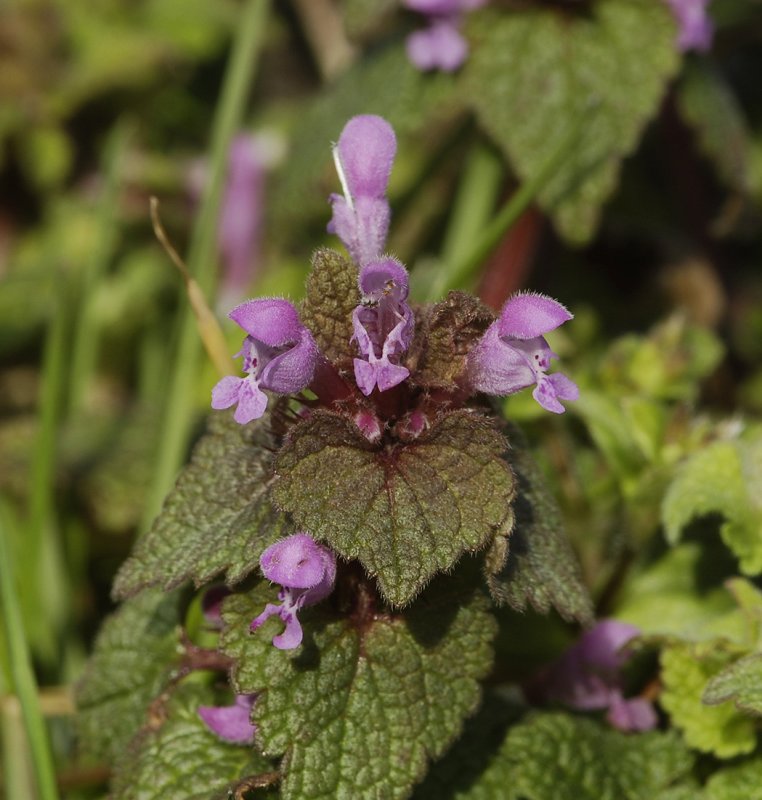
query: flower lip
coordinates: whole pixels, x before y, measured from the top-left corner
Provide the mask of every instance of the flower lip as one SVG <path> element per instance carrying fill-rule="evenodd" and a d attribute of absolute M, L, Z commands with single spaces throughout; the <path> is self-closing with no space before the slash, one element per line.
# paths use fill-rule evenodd
<path fill-rule="evenodd" d="M 515 295 L 508 299 L 501 312 L 498 322 L 498 332 L 501 337 L 509 337 L 522 340 L 533 339 L 555 329 L 574 317 L 563 304 L 551 298 L 541 294 L 528 292 Z"/>

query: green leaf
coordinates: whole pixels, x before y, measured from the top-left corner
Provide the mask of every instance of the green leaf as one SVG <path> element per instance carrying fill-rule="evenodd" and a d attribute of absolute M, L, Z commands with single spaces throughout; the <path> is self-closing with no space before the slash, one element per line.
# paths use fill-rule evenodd
<path fill-rule="evenodd" d="M 192 578 L 197 586 L 225 571 L 227 583 L 234 584 L 257 567 L 259 555 L 273 541 L 291 532 L 285 517 L 273 509 L 267 496 L 271 475 L 272 453 L 279 443 L 270 426 L 270 414 L 246 426 L 237 425 L 228 412 L 211 415 L 208 432 L 196 446 L 189 464 L 181 474 L 150 531 L 137 542 L 133 553 L 116 576 L 113 592 L 116 597 L 128 596 L 147 586 L 158 585 L 168 590 Z"/>
<path fill-rule="evenodd" d="M 701 543 L 690 541 L 681 543 L 641 570 L 633 570 L 617 597 L 616 618 L 634 624 L 647 636 L 668 636 L 697 641 L 723 637 L 742 645 L 746 639 L 748 625 L 729 592 L 721 584 L 734 566 L 729 555 L 720 542 Z"/>
<path fill-rule="evenodd" d="M 136 739 L 115 773 L 112 800 L 220 800 L 230 797 L 229 791 L 243 778 L 272 771 L 272 765 L 250 747 L 230 744 L 222 741 L 209 730 L 198 715 L 198 706 L 214 704 L 214 695 L 211 690 L 198 684 L 186 683 L 175 691 L 162 711 Z"/>
<path fill-rule="evenodd" d="M 490 754 L 484 771 L 470 783 L 458 779 L 455 765 L 443 765 L 446 770 L 453 773 L 453 782 L 440 793 L 421 794 L 420 800 L 549 800 L 572 798 L 576 800 L 650 800 L 688 773 L 692 766 L 692 756 L 676 734 L 654 732 L 636 735 L 625 735 L 602 726 L 592 720 L 559 713 L 534 714 L 519 724 L 510 728 L 500 748 Z M 459 742 L 450 754 L 457 765 Z"/>
<path fill-rule="evenodd" d="M 742 110 L 732 90 L 721 74 L 708 60 L 690 59 L 686 63 L 676 95 L 677 107 L 684 120 L 695 132 L 700 150 L 712 163 L 721 181 L 730 188 L 745 193 L 749 192 L 749 153 L 750 137 L 747 123 Z"/>
<path fill-rule="evenodd" d="M 595 233 L 602 205 L 616 189 L 622 160 L 635 149 L 647 121 L 656 114 L 668 83 L 678 66 L 674 22 L 665 4 L 651 0 L 599 0 L 579 12 L 537 9 L 512 12 L 502 10 L 474 15 L 470 29 L 473 51 L 464 69 L 464 95 L 523 181 L 531 180 L 558 149 L 570 129 L 584 116 L 584 130 L 568 158 L 539 194 L 538 202 L 552 217 L 560 233 L 571 243 L 585 243 Z"/>
<path fill-rule="evenodd" d="M 745 574 L 754 575 L 762 573 L 762 496 L 759 491 L 762 480 L 762 436 L 757 436 L 751 440 L 719 441 L 696 453 L 681 468 L 666 494 L 662 509 L 662 518 L 667 539 L 672 544 L 678 541 L 684 528 L 693 520 L 711 514 L 721 514 L 725 519 L 720 528 L 721 538 L 738 558 L 740 567 Z"/>
<path fill-rule="evenodd" d="M 514 503 L 515 525 L 507 543 L 507 556 L 502 564 L 498 555 L 491 570 L 488 556 L 488 583 L 494 599 L 520 611 L 530 605 L 541 613 L 547 613 L 553 606 L 565 620 L 576 620 L 586 624 L 593 621 L 593 605 L 587 589 L 583 582 L 578 561 L 566 536 L 559 508 L 546 486 L 544 479 L 529 450 L 525 439 L 519 428 L 506 422 L 505 429 L 511 446 L 509 460 L 517 479 L 518 489 Z M 494 556 L 501 543 L 499 537 L 489 556 Z"/>
<path fill-rule="evenodd" d="M 307 281 L 305 298 L 302 304 L 300 316 L 305 325 L 310 329 L 322 353 L 332 362 L 350 362 L 357 349 L 349 343 L 353 335 L 352 312 L 359 303 L 361 298 L 358 286 L 358 268 L 350 261 L 337 252 L 323 247 L 315 252 L 312 259 L 312 269 Z"/>
<path fill-rule="evenodd" d="M 412 378 L 418 384 L 430 387 L 454 388 L 456 379 L 462 375 L 465 369 L 468 352 L 494 319 L 494 313 L 477 298 L 464 292 L 450 291 L 446 299 L 432 307 L 423 321 L 423 338 L 425 345 L 422 349 L 422 360 Z"/>
<path fill-rule="evenodd" d="M 690 746 L 702 751 L 712 753 L 721 758 L 729 758 L 752 751 L 757 743 L 754 721 L 738 712 L 732 705 L 709 706 L 702 704 L 702 696 L 710 680 L 727 666 L 731 656 L 722 646 L 720 640 L 715 642 L 698 645 L 679 643 L 669 645 L 661 651 L 661 677 L 664 687 L 660 697 L 660 703 L 671 716 L 673 724 L 683 732 L 686 741 Z"/>
<path fill-rule="evenodd" d="M 720 704 L 732 699 L 737 708 L 758 715 L 762 715 L 762 653 L 753 653 L 738 660 L 726 667 L 712 678 L 707 685 L 703 695 L 703 701 L 710 705 Z"/>
<path fill-rule="evenodd" d="M 283 800 L 313 800 L 342 797 L 358 800 L 406 798 L 425 773 L 428 759 L 437 758 L 461 731 L 464 718 L 474 711 L 480 699 L 479 681 L 490 669 L 496 624 L 488 610 L 488 599 L 471 587 L 479 581 L 474 574 L 469 587 L 460 578 L 440 577 L 410 610 L 393 616 L 375 604 L 367 584 L 362 586 L 352 611 L 338 616 L 325 603 L 300 613 L 306 640 L 297 651 L 279 651 L 269 641 L 279 625 L 269 622 L 253 636 L 249 634 L 249 623 L 275 596 L 272 588 L 262 585 L 249 595 L 235 594 L 226 601 L 223 612 L 226 625 L 221 638 L 223 650 L 237 661 L 232 678 L 237 692 L 262 692 L 253 709 L 258 741 L 267 756 L 286 756 L 281 766 Z M 332 603 L 347 588 L 338 585 Z"/>
<path fill-rule="evenodd" d="M 762 780 L 762 759 L 755 758 L 721 770 L 712 775 L 707 782 L 705 790 L 705 800 L 750 800 L 758 796 Z"/>
<path fill-rule="evenodd" d="M 180 610 L 180 599 L 177 592 L 168 595 L 153 589 L 127 601 L 104 624 L 95 643 L 94 651 L 77 686 L 78 726 L 83 750 L 110 763 L 118 757 L 142 725 L 149 705 L 165 688 L 178 661 Z"/>
<path fill-rule="evenodd" d="M 411 443 L 374 446 L 363 436 L 349 418 L 319 410 L 293 429 L 276 460 L 277 481 L 273 487 L 273 500 L 292 515 L 298 527 L 309 531 L 315 538 L 326 541 L 345 559 L 358 558 L 371 576 L 375 576 L 385 597 L 395 606 L 408 604 L 437 572 L 449 570 L 465 552 L 475 552 L 486 546 L 496 533 L 510 526 L 514 484 L 512 473 L 502 457 L 507 443 L 487 419 L 467 410 L 447 414 L 426 433 Z"/>

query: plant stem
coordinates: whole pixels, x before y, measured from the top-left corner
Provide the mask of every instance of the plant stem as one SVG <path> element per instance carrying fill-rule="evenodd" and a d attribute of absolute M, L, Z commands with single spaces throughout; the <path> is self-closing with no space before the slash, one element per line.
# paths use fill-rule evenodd
<path fill-rule="evenodd" d="M 535 199 L 577 142 L 584 119 L 580 119 L 576 124 L 571 126 L 557 148 L 532 178 L 524 182 L 505 204 L 494 219 L 483 230 L 471 248 L 463 255 L 444 264 L 431 285 L 426 299 L 431 302 L 440 299 L 448 290 L 461 286 L 474 276 L 480 265 L 500 241 L 505 234 Z"/>
<path fill-rule="evenodd" d="M 10 541 L 8 510 L 0 502 L 0 599 L 14 690 L 20 704 L 34 766 L 40 800 L 57 800 L 58 796 L 53 762 L 44 722 L 39 706 L 36 683 L 33 672 L 16 591 L 12 558 L 9 545 Z"/>
<path fill-rule="evenodd" d="M 250 87 L 254 77 L 257 57 L 262 43 L 270 4 L 269 0 L 249 0 L 241 11 L 240 23 L 224 78 L 223 86 L 212 129 L 209 180 L 204 192 L 197 221 L 193 230 L 187 257 L 188 269 L 207 298 L 212 297 L 215 280 L 215 264 L 216 230 L 230 142 L 240 123 Z M 170 487 L 183 460 L 193 420 L 193 388 L 199 360 L 200 344 L 194 316 L 188 304 L 184 304 L 180 312 L 178 342 L 173 358 L 154 473 L 141 527 L 145 530 L 159 510 L 163 499 Z"/>

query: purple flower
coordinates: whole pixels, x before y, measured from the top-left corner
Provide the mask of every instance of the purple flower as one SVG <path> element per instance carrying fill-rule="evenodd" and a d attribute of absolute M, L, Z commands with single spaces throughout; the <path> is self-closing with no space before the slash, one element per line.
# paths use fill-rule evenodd
<path fill-rule="evenodd" d="M 256 696 L 255 694 L 236 695 L 235 703 L 230 706 L 201 706 L 198 710 L 199 715 L 208 728 L 220 738 L 228 742 L 239 744 L 250 744 L 254 741 L 255 727 L 250 720 L 251 712 Z"/>
<path fill-rule="evenodd" d="M 331 194 L 333 216 L 327 227 L 328 232 L 338 235 L 356 263 L 362 265 L 380 256 L 385 245 L 390 219 L 390 208 L 385 196 L 392 165 L 396 151 L 396 137 L 389 123 L 379 116 L 363 115 L 351 118 L 345 126 L 333 151 L 336 168 L 343 190 L 343 195 Z"/>
<path fill-rule="evenodd" d="M 652 729 L 657 723 L 656 713 L 650 701 L 640 697 L 625 699 L 623 692 L 622 669 L 630 657 L 621 650 L 641 632 L 636 626 L 614 620 L 603 620 L 587 632 L 553 664 L 534 686 L 534 691 L 547 701 L 555 701 L 574 709 L 587 711 L 607 709 L 607 719 L 612 726 L 624 731 L 642 731 Z"/>
<path fill-rule="evenodd" d="M 263 415 L 267 404 L 264 388 L 284 395 L 303 390 L 310 382 L 319 357 L 319 351 L 309 330 L 300 322 L 297 311 L 289 301 L 277 298 L 263 298 L 245 302 L 232 310 L 228 316 L 248 334 L 238 355 L 243 357 L 243 367 L 246 377 L 225 376 L 214 388 L 212 394 L 212 408 L 223 409 L 238 404 L 233 418 L 242 425 Z"/>
<path fill-rule="evenodd" d="M 437 69 L 447 72 L 452 72 L 458 69 L 466 59 L 469 49 L 468 44 L 459 31 L 460 23 L 464 14 L 483 5 L 487 0 L 403 0 L 403 5 L 412 10 L 425 14 L 430 19 L 428 28 L 412 33 L 407 39 L 406 48 L 409 59 L 418 68 L 425 71 Z"/>
<path fill-rule="evenodd" d="M 303 633 L 297 614 L 302 607 L 315 604 L 330 594 L 333 589 L 336 573 L 336 557 L 330 549 L 317 543 L 307 534 L 297 533 L 275 543 L 266 549 L 260 558 L 260 566 L 265 577 L 283 586 L 278 595 L 281 604 L 267 604 L 263 612 L 251 622 L 251 631 L 257 630 L 270 616 L 278 615 L 285 624 L 284 632 L 274 637 L 271 642 L 279 649 L 294 649 L 302 642 Z"/>
<path fill-rule="evenodd" d="M 354 370 L 356 382 L 362 393 L 369 396 L 376 386 L 383 392 L 404 381 L 410 372 L 398 363 L 401 356 L 408 348 L 413 337 L 414 321 L 412 312 L 406 301 L 408 294 L 408 275 L 401 263 L 391 257 L 368 264 L 362 268 L 359 280 L 362 300 L 353 313 L 353 338 L 357 343 L 361 358 L 354 358 Z"/>
<path fill-rule="evenodd" d="M 577 386 L 563 374 L 546 375 L 552 357 L 556 357 L 542 334 L 549 332 L 573 317 L 563 305 L 552 299 L 536 293 L 523 293 L 509 298 L 499 317 L 488 329 L 469 355 L 467 373 L 469 384 L 475 390 L 494 395 L 508 395 L 534 384 L 533 396 L 542 407 L 554 413 L 563 413 L 565 409 L 559 400 L 575 400 L 580 395 Z"/>
<path fill-rule="evenodd" d="M 712 21 L 707 12 L 708 0 L 667 0 L 678 24 L 677 48 L 682 52 L 693 50 L 704 52 L 711 47 L 714 29 Z"/>
<path fill-rule="evenodd" d="M 223 601 L 231 594 L 231 590 L 223 585 L 216 585 L 206 590 L 201 599 L 201 609 L 205 620 L 211 627 L 219 629 L 223 627 L 223 622 L 221 613 Z"/>

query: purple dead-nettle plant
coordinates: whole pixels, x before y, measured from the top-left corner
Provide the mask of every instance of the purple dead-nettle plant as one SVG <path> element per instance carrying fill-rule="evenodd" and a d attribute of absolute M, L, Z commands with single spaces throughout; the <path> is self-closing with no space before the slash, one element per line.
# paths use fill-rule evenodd
<path fill-rule="evenodd" d="M 509 395 L 536 384 L 532 395 L 542 407 L 554 413 L 563 413 L 565 409 L 560 400 L 577 400 L 579 393 L 576 384 L 562 373 L 546 374 L 551 360 L 556 357 L 543 335 L 555 329 L 573 317 L 560 302 L 536 293 L 526 293 L 513 296 L 505 304 L 499 318 L 491 324 L 482 338 L 470 353 L 468 361 L 468 379 L 472 388 L 490 395 Z"/>
<path fill-rule="evenodd" d="M 270 616 L 278 616 L 286 626 L 284 632 L 273 637 L 272 642 L 277 648 L 284 650 L 294 649 L 300 645 L 303 637 L 303 631 L 297 615 L 302 608 L 318 603 L 332 592 L 336 576 L 336 558 L 330 549 L 317 543 L 309 536 L 303 533 L 297 533 L 275 543 L 265 550 L 260 558 L 260 566 L 265 577 L 282 587 L 278 594 L 279 604 L 267 604 L 263 612 L 251 622 L 251 630 L 256 631 Z"/>
<path fill-rule="evenodd" d="M 297 310 L 289 301 L 278 298 L 264 298 L 245 302 L 233 309 L 228 316 L 247 333 L 239 354 L 243 359 L 243 367 L 246 377 L 225 376 L 214 388 L 212 395 L 212 408 L 220 410 L 236 405 L 235 419 L 242 425 L 262 416 L 267 406 L 267 398 L 263 388 L 281 394 L 290 394 L 300 391 L 310 384 L 319 356 L 318 350 L 311 333 L 300 321 Z"/>
<path fill-rule="evenodd" d="M 536 680 L 528 693 L 546 702 L 556 702 L 571 708 L 584 711 L 605 710 L 607 721 L 614 727 L 625 732 L 650 730 L 657 726 L 658 719 L 653 704 L 645 697 L 626 698 L 624 692 L 623 670 L 631 656 L 626 646 L 641 633 L 637 626 L 609 619 L 601 621 L 588 631 Z"/>
<path fill-rule="evenodd" d="M 410 34 L 406 43 L 408 58 L 419 69 L 424 71 L 435 70 L 454 72 L 463 64 L 468 55 L 469 45 L 459 30 L 464 14 L 485 5 L 488 0 L 403 0 L 403 5 L 410 9 L 426 15 L 428 19 L 428 27 Z"/>
<path fill-rule="evenodd" d="M 714 26 L 708 11 L 709 0 L 667 0 L 677 22 L 678 30 L 677 47 L 682 52 L 693 51 L 704 52 L 709 50 L 711 46 L 714 32 Z"/>
<path fill-rule="evenodd" d="M 361 266 L 379 257 L 383 253 L 390 222 L 390 210 L 386 195 L 391 168 L 396 152 L 396 137 L 390 124 L 380 116 L 362 115 L 349 120 L 333 150 L 334 161 L 344 195 L 332 194 L 330 198 L 333 214 L 327 230 L 340 238 L 356 263 Z"/>
<path fill-rule="evenodd" d="M 256 698 L 256 694 L 237 695 L 233 704 L 225 706 L 202 706 L 198 708 L 198 714 L 209 729 L 222 740 L 236 744 L 250 744 L 254 742 L 255 727 L 250 720 L 252 708 Z"/>

